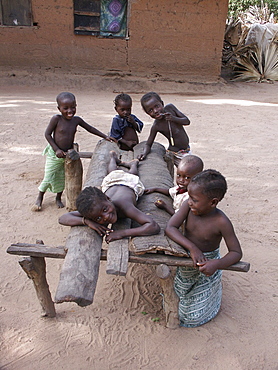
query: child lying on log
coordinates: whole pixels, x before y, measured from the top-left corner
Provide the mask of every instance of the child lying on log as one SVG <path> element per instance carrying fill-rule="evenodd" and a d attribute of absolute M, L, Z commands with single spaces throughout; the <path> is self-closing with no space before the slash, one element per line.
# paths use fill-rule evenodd
<path fill-rule="evenodd" d="M 139 210 L 136 206 L 136 202 L 139 196 L 143 195 L 145 189 L 138 175 L 138 170 L 139 160 L 136 159 L 130 162 L 121 162 L 117 157 L 116 152 L 112 151 L 110 153 L 111 158 L 108 167 L 108 175 L 104 178 L 101 186 L 103 191 L 95 187 L 85 187 L 76 200 L 77 210 L 63 215 L 59 219 L 59 223 L 68 226 L 75 226 L 86 225 L 96 231 L 101 236 L 105 236 L 106 243 L 128 237 L 153 235 L 159 233 L 160 229 L 159 225 L 149 216 Z M 135 228 L 118 230 L 115 231 L 107 226 L 116 222 L 118 218 L 129 218 L 137 222 L 140 226 Z M 129 172 L 118 169 L 119 165 L 129 168 Z"/>

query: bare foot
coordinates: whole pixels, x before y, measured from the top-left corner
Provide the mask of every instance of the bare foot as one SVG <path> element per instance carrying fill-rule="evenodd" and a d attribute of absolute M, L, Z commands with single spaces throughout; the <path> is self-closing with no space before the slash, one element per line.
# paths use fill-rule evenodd
<path fill-rule="evenodd" d="M 42 207 L 43 195 L 40 193 L 35 203 L 31 208 L 32 213 L 33 212 L 36 212 L 41 211 Z"/>
<path fill-rule="evenodd" d="M 34 204 L 31 208 L 32 213 L 33 212 L 36 212 L 41 211 L 42 208 L 41 205 Z"/>
<path fill-rule="evenodd" d="M 129 162 L 121 162 L 121 165 L 123 165 L 123 163 L 127 166 L 125 167 L 132 168 L 130 167 L 134 166 L 138 167 L 139 163 L 139 159 L 135 158 L 137 159 L 134 159 Z"/>
<path fill-rule="evenodd" d="M 116 165 L 124 167 L 129 169 L 130 167 L 130 163 L 128 162 L 120 161 L 120 163 Z"/>
<path fill-rule="evenodd" d="M 64 204 L 63 203 L 60 199 L 56 199 L 56 204 L 58 208 L 64 208 Z"/>
<path fill-rule="evenodd" d="M 119 159 L 116 152 L 114 151 L 110 151 L 110 155 L 112 159 L 113 157 L 115 161 L 117 165 L 123 164 L 122 163 L 120 159 Z"/>

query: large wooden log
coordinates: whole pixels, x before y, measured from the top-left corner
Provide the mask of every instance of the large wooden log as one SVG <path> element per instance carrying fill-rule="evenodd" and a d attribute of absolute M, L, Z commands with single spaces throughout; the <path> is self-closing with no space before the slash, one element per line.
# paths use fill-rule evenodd
<path fill-rule="evenodd" d="M 65 163 L 65 184 L 66 206 L 67 211 L 76 211 L 76 197 L 80 194 L 82 187 L 83 169 L 81 160 L 77 152 L 73 149 L 68 151 L 66 156 Z"/>
<path fill-rule="evenodd" d="M 188 256 L 187 252 L 181 246 L 165 236 L 164 231 L 170 216 L 167 212 L 156 207 L 154 203 L 157 199 L 162 199 L 165 203 L 172 204 L 172 200 L 170 197 L 157 193 L 150 194 L 146 194 L 139 198 L 137 206 L 141 211 L 149 215 L 158 223 L 161 228 L 160 234 L 146 237 L 134 237 L 131 244 L 132 250 L 139 254 L 143 254 L 154 250 L 159 251 L 164 251 L 177 256 Z M 139 163 L 139 175 L 141 180 L 146 188 L 157 187 L 168 189 L 173 186 L 173 179 L 170 173 L 164 158 L 166 151 L 163 145 L 156 142 L 152 146 L 152 150 L 145 160 Z M 137 157 L 142 152 L 145 142 L 142 142 L 134 147 L 134 157 Z"/>
<path fill-rule="evenodd" d="M 160 280 L 160 284 L 162 288 L 163 292 L 163 303 L 166 319 L 166 327 L 171 329 L 175 329 L 179 327 L 178 306 L 179 300 L 174 290 L 174 283 L 172 275 L 170 270 L 168 266 L 164 264 L 159 264 L 156 269 L 156 273 Z"/>
<path fill-rule="evenodd" d="M 41 257 L 58 258 L 63 259 L 66 255 L 66 248 L 62 246 L 57 247 L 49 246 L 45 245 L 41 246 L 37 244 L 20 243 L 16 243 L 10 245 L 7 249 L 7 253 L 14 255 L 28 256 Z M 191 258 L 179 257 L 161 254 L 158 253 L 152 254 L 137 255 L 130 251 L 129 254 L 129 262 L 136 263 L 157 265 L 162 264 L 166 264 L 169 266 L 187 266 L 192 267 L 193 263 Z M 223 270 L 228 270 L 240 272 L 248 272 L 250 268 L 250 263 L 242 261 L 240 261 L 228 267 Z M 100 260 L 107 260 L 107 250 L 101 250 L 101 255 Z"/>
<path fill-rule="evenodd" d="M 108 173 L 107 167 L 108 169 L 108 164 L 110 160 L 109 151 L 113 150 L 119 153 L 119 149 L 116 143 L 105 141 L 107 140 L 100 140 L 97 144 L 92 157 L 87 173 L 85 182 L 84 187 L 89 186 L 95 186 L 100 187 L 103 179 Z"/>
<path fill-rule="evenodd" d="M 55 303 L 70 302 L 75 302 L 81 306 L 87 306 L 93 302 L 94 295 L 98 278 L 101 251 L 102 239 L 95 231 L 86 226 L 71 227 L 72 228 L 66 242 L 67 253 L 63 264 L 59 282 L 55 297 Z"/>
<path fill-rule="evenodd" d="M 92 304 L 98 278 L 102 242 L 102 238 L 93 230 L 86 226 L 72 227 L 66 242 L 66 246 L 67 252 L 63 266 L 61 271 L 60 278 L 55 297 L 55 302 L 59 303 L 66 302 L 75 302 L 81 306 Z M 107 165 L 110 158 L 109 153 L 110 150 L 118 150 L 117 145 L 104 140 L 100 140 L 97 145 L 91 160 L 85 184 L 84 186 L 100 186 L 103 179 L 107 172 Z"/>

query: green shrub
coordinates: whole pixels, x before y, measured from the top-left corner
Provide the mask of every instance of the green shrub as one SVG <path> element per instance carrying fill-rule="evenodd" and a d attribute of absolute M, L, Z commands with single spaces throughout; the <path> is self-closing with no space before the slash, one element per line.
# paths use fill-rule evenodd
<path fill-rule="evenodd" d="M 264 0 L 263 2 L 260 0 L 229 0 L 229 16 L 236 17 L 237 17 L 238 13 L 243 12 L 249 9 L 250 6 L 255 6 L 259 7 L 267 5 L 270 13 L 273 13 L 275 18 L 278 19 L 278 1 L 276 0 Z"/>

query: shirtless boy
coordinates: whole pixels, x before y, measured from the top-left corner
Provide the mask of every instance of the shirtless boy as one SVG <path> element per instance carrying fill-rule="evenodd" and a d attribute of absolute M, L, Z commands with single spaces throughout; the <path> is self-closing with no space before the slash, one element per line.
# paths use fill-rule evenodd
<path fill-rule="evenodd" d="M 137 133 L 141 133 L 143 127 L 143 123 L 136 116 L 131 113 L 132 103 L 131 97 L 127 94 L 121 93 L 115 97 L 114 104 L 115 102 L 115 109 L 118 114 L 113 118 L 110 134 L 111 137 L 115 138 L 118 142 L 120 149 L 125 150 L 133 150 L 133 148 L 139 141 Z"/>
<path fill-rule="evenodd" d="M 76 203 L 78 211 L 70 212 L 59 217 L 59 223 L 68 226 L 86 225 L 96 231 L 101 236 L 105 236 L 106 243 L 128 237 L 152 235 L 159 233 L 160 229 L 159 225 L 149 216 L 140 211 L 136 206 L 136 202 L 139 196 L 143 195 L 144 191 L 144 186 L 140 180 L 138 174 L 138 159 L 125 163 L 121 162 L 117 157 L 115 151 L 110 151 L 110 162 L 108 168 L 108 175 L 103 179 L 102 186 L 102 191 L 95 187 L 88 187 L 83 190 L 78 197 Z M 137 222 L 141 226 L 133 228 L 113 231 L 113 225 L 111 229 L 107 226 L 116 222 L 118 218 L 129 218 Z M 129 168 L 129 172 L 118 169 L 119 164 Z"/>
<path fill-rule="evenodd" d="M 190 181 L 192 177 L 203 170 L 203 161 L 197 156 L 189 154 L 182 158 L 177 168 L 176 181 L 177 185 L 173 187 L 168 189 L 164 188 L 153 188 L 145 189 L 145 194 L 156 192 L 169 196 L 173 199 L 173 205 L 169 205 L 165 203 L 162 199 L 158 199 L 155 203 L 157 207 L 164 210 L 171 215 L 178 211 L 182 204 L 188 197 L 188 193 L 187 188 Z"/>
<path fill-rule="evenodd" d="M 59 209 L 65 207 L 61 199 L 65 184 L 65 179 L 64 162 L 68 150 L 73 149 L 74 138 L 78 126 L 80 126 L 91 133 L 109 141 L 114 141 L 114 140 L 87 123 L 82 118 L 75 116 L 76 110 L 76 100 L 74 94 L 67 92 L 61 92 L 56 99 L 58 106 L 58 110 L 62 113 L 53 116 L 45 131 L 45 137 L 49 144 L 48 144 L 43 153 L 46 157 L 45 172 L 44 178 L 39 187 L 39 193 L 36 201 L 30 210 L 35 211 L 41 211 L 44 194 L 47 190 L 57 194 L 56 197 L 56 203 Z"/>
<path fill-rule="evenodd" d="M 188 250 L 193 261 L 194 267 L 179 267 L 176 274 L 174 286 L 177 294 L 180 300 L 179 305 L 179 312 L 180 322 L 182 326 L 191 327 L 202 325 L 216 316 L 220 308 L 222 292 L 221 279 L 221 269 L 225 268 L 239 261 L 242 256 L 242 251 L 231 222 L 225 214 L 217 208 L 217 204 L 221 201 L 225 194 L 227 189 L 227 184 L 225 179 L 218 171 L 212 170 L 205 170 L 192 178 L 188 186 L 189 200 L 183 203 L 179 211 L 174 214 L 168 222 L 165 231 L 166 235 Z M 221 259 L 219 252 L 219 246 L 222 238 L 224 238 L 228 251 Z M 184 235 L 180 232 L 179 228 L 185 221 L 185 230 Z"/>
<path fill-rule="evenodd" d="M 183 127 L 190 124 L 190 120 L 172 104 L 168 104 L 165 106 L 160 96 L 154 92 L 150 92 L 141 97 L 141 103 L 142 107 L 147 114 L 155 120 L 151 128 L 149 136 L 143 152 L 138 158 L 140 160 L 144 160 L 150 152 L 157 133 L 160 133 L 168 139 L 169 144 L 168 151 L 173 154 L 176 167 L 181 159 L 186 154 L 190 153 L 189 138 Z"/>

